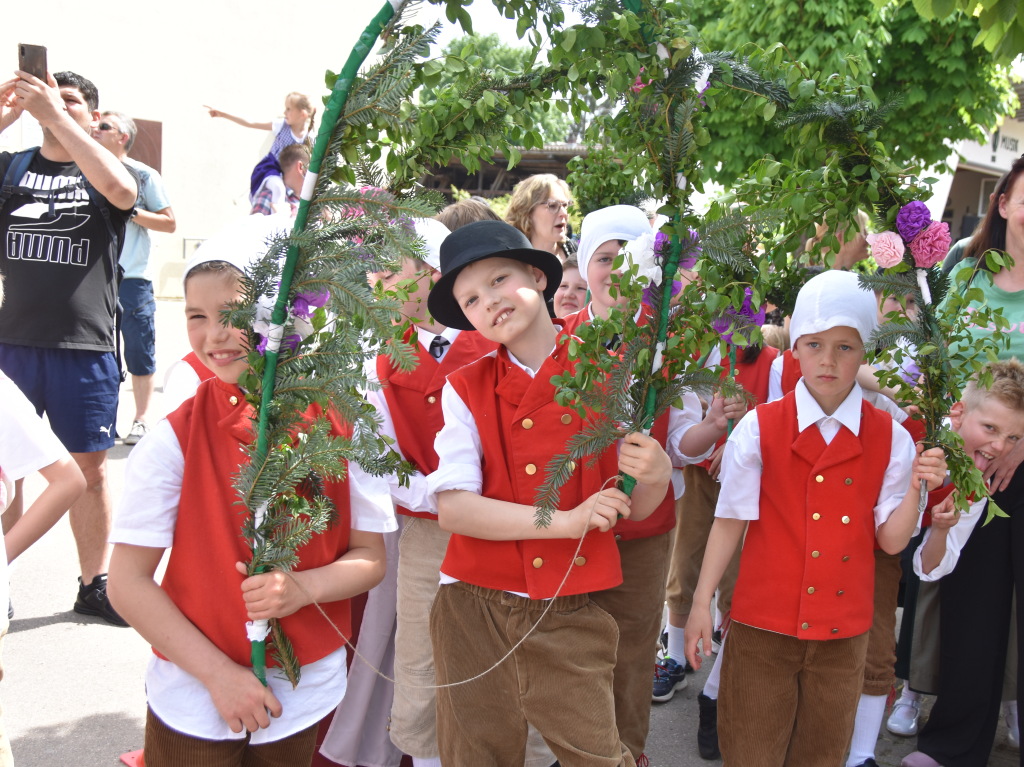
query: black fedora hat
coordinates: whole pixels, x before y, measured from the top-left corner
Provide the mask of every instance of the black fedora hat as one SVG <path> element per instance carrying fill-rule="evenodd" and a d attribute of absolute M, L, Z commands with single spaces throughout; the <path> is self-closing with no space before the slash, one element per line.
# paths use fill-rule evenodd
<path fill-rule="evenodd" d="M 453 286 L 458 275 L 467 265 L 487 258 L 498 257 L 512 259 L 540 269 L 548 277 L 543 297 L 547 303 L 551 300 L 562 278 L 562 265 L 553 253 L 535 249 L 521 231 L 503 221 L 486 220 L 472 223 L 458 229 L 444 239 L 440 248 L 440 269 L 442 276 L 434 285 L 428 297 L 428 309 L 433 319 L 448 327 L 466 330 L 474 329 L 453 296 Z"/>

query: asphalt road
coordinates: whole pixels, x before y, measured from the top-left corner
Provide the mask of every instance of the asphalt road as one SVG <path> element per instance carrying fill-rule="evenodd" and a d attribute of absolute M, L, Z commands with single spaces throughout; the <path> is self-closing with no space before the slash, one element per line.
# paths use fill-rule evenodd
<path fill-rule="evenodd" d="M 76 595 L 78 568 L 74 543 L 66 517 L 16 563 L 11 574 L 11 590 L 15 613 L 3 650 L 4 677 L 0 687 L 5 722 L 19 767 L 108 767 L 119 764 L 119 755 L 142 746 L 145 705 L 143 676 L 150 650 L 134 630 L 109 626 L 98 619 L 78 615 L 71 610 Z M 685 767 L 714 764 L 700 759 L 696 750 L 697 696 L 705 674 L 699 673 L 668 703 L 654 705 L 647 755 L 653 767 Z M 188 351 L 181 302 L 161 301 L 158 308 L 158 387 L 167 365 Z M 876 758 L 883 767 L 897 767 L 903 755 L 914 749 L 914 739 L 902 739 L 883 733 Z M 130 449 L 119 444 L 109 454 L 109 476 L 115 503 L 121 491 L 125 461 Z M 1018 754 L 1005 746 L 1005 729 L 1001 723 L 989 765 L 1008 767 L 1018 764 Z M 131 394 L 126 388 L 121 401 L 119 431 L 126 434 L 132 417 Z M 27 482 L 27 495 L 39 492 L 37 482 Z M 964 663 L 970 663 L 970 654 L 965 651 Z"/>

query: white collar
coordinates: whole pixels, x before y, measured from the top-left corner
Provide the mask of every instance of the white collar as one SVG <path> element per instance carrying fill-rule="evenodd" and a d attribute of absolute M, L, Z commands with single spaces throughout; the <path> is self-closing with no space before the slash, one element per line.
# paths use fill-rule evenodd
<path fill-rule="evenodd" d="M 506 348 L 509 359 L 513 364 L 528 374 L 531 378 L 535 378 L 537 372 L 521 362 Z M 558 348 L 558 344 L 556 343 L 545 359 L 549 358 L 554 355 Z"/>
<path fill-rule="evenodd" d="M 798 381 L 795 392 L 798 422 L 798 428 L 801 433 L 807 428 L 827 418 L 832 418 L 848 428 L 855 436 L 859 434 L 861 418 L 861 402 L 863 398 L 863 393 L 860 386 L 855 382 L 852 390 L 831 416 L 825 414 L 821 407 L 807 388 L 803 378 Z"/>
<path fill-rule="evenodd" d="M 442 334 L 437 334 L 417 326 L 415 328 L 418 340 L 425 350 L 429 351 L 430 345 L 434 338 L 441 337 L 452 343 L 453 343 L 461 331 L 459 329 L 446 327 Z"/>

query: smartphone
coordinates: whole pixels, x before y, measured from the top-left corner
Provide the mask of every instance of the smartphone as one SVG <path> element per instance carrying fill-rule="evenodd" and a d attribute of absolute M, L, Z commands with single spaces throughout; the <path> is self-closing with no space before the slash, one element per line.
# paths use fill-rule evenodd
<path fill-rule="evenodd" d="M 46 82 L 47 72 L 47 50 L 45 46 L 26 44 L 19 44 L 19 69 L 33 75 Z"/>

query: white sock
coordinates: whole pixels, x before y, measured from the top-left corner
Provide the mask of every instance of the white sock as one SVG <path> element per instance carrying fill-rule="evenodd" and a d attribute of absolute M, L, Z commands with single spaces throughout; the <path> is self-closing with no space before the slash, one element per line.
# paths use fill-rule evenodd
<path fill-rule="evenodd" d="M 723 637 L 722 647 L 719 652 L 715 657 L 715 662 L 703 688 L 703 694 L 710 699 L 718 700 L 721 675 L 721 665 L 725 650 L 725 642 Z"/>
<path fill-rule="evenodd" d="M 909 682 L 904 680 L 900 697 L 895 703 L 910 703 L 919 701 L 921 696 L 920 694 L 910 689 Z"/>
<path fill-rule="evenodd" d="M 440 757 L 428 758 L 423 758 L 413 757 L 412 759 L 414 767 L 442 767 Z"/>
<path fill-rule="evenodd" d="M 874 758 L 875 748 L 885 711 L 886 695 L 871 696 L 862 694 L 858 704 L 849 757 L 846 763 L 846 767 L 856 767 L 862 764 L 869 758 Z"/>
<path fill-rule="evenodd" d="M 680 627 L 676 627 L 669 624 L 667 627 L 668 640 L 667 655 L 681 665 L 685 665 L 685 637 L 684 628 Z"/>

